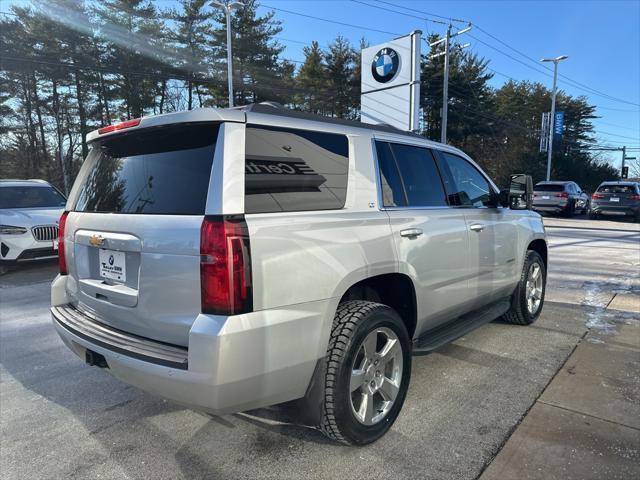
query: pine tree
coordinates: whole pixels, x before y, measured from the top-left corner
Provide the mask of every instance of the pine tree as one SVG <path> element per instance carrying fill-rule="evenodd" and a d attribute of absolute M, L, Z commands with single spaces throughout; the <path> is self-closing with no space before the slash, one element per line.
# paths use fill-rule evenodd
<path fill-rule="evenodd" d="M 270 12 L 261 17 L 257 15 L 258 2 L 254 0 L 247 0 L 243 7 L 234 11 L 231 17 L 234 91 L 234 104 L 242 105 L 270 100 L 288 104 L 292 96 L 285 84 L 286 73 L 279 62 L 279 56 L 285 48 L 273 38 L 282 31 L 281 23 L 274 19 L 275 12 Z M 226 48 L 226 17 L 220 9 L 213 16 L 220 26 L 214 32 L 212 44 L 213 52 L 212 58 L 215 78 L 220 80 L 220 85 L 209 90 L 216 96 L 215 105 L 226 105 L 228 96 L 226 83 L 227 75 Z"/>
<path fill-rule="evenodd" d="M 356 106 L 352 116 L 353 119 L 359 120 L 360 116 L 361 91 L 362 71 L 362 50 L 370 46 L 364 37 L 361 37 L 359 44 L 359 49 L 355 54 L 354 71 L 352 79 L 351 92 L 353 99 L 353 101 Z"/>
<path fill-rule="evenodd" d="M 320 48 L 317 41 L 313 41 L 311 46 L 307 46 L 303 49 L 305 60 L 298 73 L 296 80 L 298 89 L 297 96 L 297 101 L 303 110 L 313 113 L 325 113 L 327 102 L 327 77 L 326 66 L 323 61 L 324 53 Z"/>
<path fill-rule="evenodd" d="M 184 82 L 187 90 L 187 109 L 192 110 L 194 103 L 194 89 L 198 98 L 198 106 L 202 108 L 202 98 L 200 91 L 198 79 L 208 75 L 207 60 L 207 47 L 211 42 L 211 37 L 213 33 L 213 28 L 211 22 L 212 13 L 204 8 L 208 5 L 206 0 L 179 0 L 181 10 L 172 9 L 167 12 L 169 19 L 176 23 L 170 32 L 169 39 L 175 44 L 175 48 L 180 55 L 175 60 L 177 68 L 187 76 L 187 80 Z"/>
<path fill-rule="evenodd" d="M 122 110 L 127 119 L 142 116 L 146 110 L 153 109 L 161 77 L 164 73 L 164 52 L 161 46 L 162 39 L 162 26 L 157 17 L 157 12 L 154 4 L 146 0 L 105 0 L 95 9 L 100 21 L 99 30 L 108 46 L 108 61 L 113 69 L 117 71 L 119 78 L 115 83 L 115 92 L 123 101 Z"/>
<path fill-rule="evenodd" d="M 354 93 L 355 59 L 356 55 L 350 43 L 343 36 L 339 36 L 329 45 L 328 50 L 325 54 L 327 90 L 327 103 L 330 115 L 342 118 L 350 118 L 354 116 L 353 112 L 359 105 L 359 100 Z"/>

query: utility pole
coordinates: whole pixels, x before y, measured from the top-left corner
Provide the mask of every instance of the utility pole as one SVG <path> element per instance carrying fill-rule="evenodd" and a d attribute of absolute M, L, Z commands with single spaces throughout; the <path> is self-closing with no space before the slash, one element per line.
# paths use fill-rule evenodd
<path fill-rule="evenodd" d="M 443 42 L 444 42 L 444 51 L 430 56 L 431 59 L 444 55 L 444 69 L 443 92 L 442 114 L 441 131 L 441 143 L 446 144 L 447 140 L 448 105 L 449 62 L 450 52 L 451 38 L 467 32 L 472 29 L 471 25 L 464 29 L 452 34 L 451 31 L 452 26 L 449 24 L 444 38 L 430 44 L 430 48 Z M 462 49 L 467 47 L 471 44 L 465 44 L 458 47 Z"/>
<path fill-rule="evenodd" d="M 565 54 L 555 58 L 545 58 L 540 60 L 543 62 L 554 62 L 554 73 L 553 82 L 552 99 L 550 124 L 549 133 L 549 139 L 547 164 L 546 181 L 550 180 L 553 141 L 555 126 L 555 111 L 557 88 L 557 71 L 559 62 L 568 58 Z"/>
<path fill-rule="evenodd" d="M 451 25 L 449 25 L 446 33 L 444 46 L 445 50 L 444 67 L 443 94 L 441 128 L 441 143 L 446 144 L 447 142 L 447 133 L 448 111 L 448 90 L 449 70 L 449 66 L 451 30 Z"/>
<path fill-rule="evenodd" d="M 229 103 L 230 108 L 234 106 L 234 98 L 232 76 L 232 43 L 231 20 L 231 11 L 243 7 L 243 3 L 236 1 L 231 2 L 227 0 L 224 3 L 219 1 L 213 1 L 212 5 L 220 8 L 224 10 L 226 17 L 226 28 L 227 50 L 228 81 Z"/>

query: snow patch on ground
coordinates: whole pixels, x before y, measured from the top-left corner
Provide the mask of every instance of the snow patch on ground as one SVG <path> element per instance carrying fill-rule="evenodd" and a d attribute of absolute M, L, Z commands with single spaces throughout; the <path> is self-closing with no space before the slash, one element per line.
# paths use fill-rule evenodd
<path fill-rule="evenodd" d="M 597 280 L 584 282 L 583 286 L 584 292 L 584 299 L 581 304 L 590 308 L 587 314 L 586 326 L 595 334 L 604 336 L 617 334 L 616 324 L 624 323 L 630 325 L 640 321 L 640 315 L 634 312 L 624 312 L 608 310 L 607 307 L 615 295 L 623 295 L 635 293 L 640 291 L 640 273 L 634 273 L 630 275 L 615 277 L 609 281 Z M 593 337 L 589 340 L 596 343 L 603 342 L 602 338 Z"/>

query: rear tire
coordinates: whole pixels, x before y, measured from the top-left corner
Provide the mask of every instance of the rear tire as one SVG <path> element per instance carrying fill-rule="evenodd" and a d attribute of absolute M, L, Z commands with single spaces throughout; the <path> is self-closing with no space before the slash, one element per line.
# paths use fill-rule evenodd
<path fill-rule="evenodd" d="M 565 211 L 565 216 L 568 218 L 572 218 L 575 214 L 575 202 L 571 202 L 568 206 L 566 212 Z"/>
<path fill-rule="evenodd" d="M 398 314 L 391 308 L 385 305 L 366 301 L 356 300 L 342 303 L 337 310 L 328 347 L 321 417 L 319 428 L 326 436 L 340 443 L 351 445 L 364 445 L 375 441 L 385 434 L 395 421 L 403 405 L 410 380 L 411 362 L 411 343 L 406 327 Z M 394 382 L 388 382 L 389 378 L 393 378 Z M 364 341 L 372 339 L 373 343 Z"/>
<path fill-rule="evenodd" d="M 520 280 L 516 289 L 512 296 L 510 309 L 503 315 L 502 319 L 509 323 L 520 325 L 529 325 L 536 321 L 542 311 L 546 289 L 546 269 L 542 257 L 536 252 L 532 250 L 528 250 L 526 256 Z M 540 278 L 540 284 L 536 283 L 538 278 Z M 537 270 L 539 277 L 534 274 Z"/>

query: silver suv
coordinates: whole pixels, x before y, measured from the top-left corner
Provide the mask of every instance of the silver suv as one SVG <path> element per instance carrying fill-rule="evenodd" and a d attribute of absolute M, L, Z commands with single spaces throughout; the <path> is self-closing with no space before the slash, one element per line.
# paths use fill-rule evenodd
<path fill-rule="evenodd" d="M 219 415 L 296 400 L 310 422 L 336 441 L 364 445 L 384 435 L 398 415 L 408 390 L 413 352 L 432 350 L 500 316 L 514 324 L 530 324 L 540 315 L 545 295 L 547 248 L 541 216 L 527 209 L 514 210 L 523 203 L 498 190 L 488 176 L 462 151 L 390 128 L 330 119 L 261 104 L 235 109 L 205 109 L 133 120 L 100 129 L 87 136 L 92 147 L 74 185 L 60 223 L 60 274 L 51 285 L 53 323 L 65 343 L 89 364 L 105 368 L 120 380 L 183 404 Z M 530 177 L 523 191 L 515 178 L 513 194 L 531 194 Z"/>

